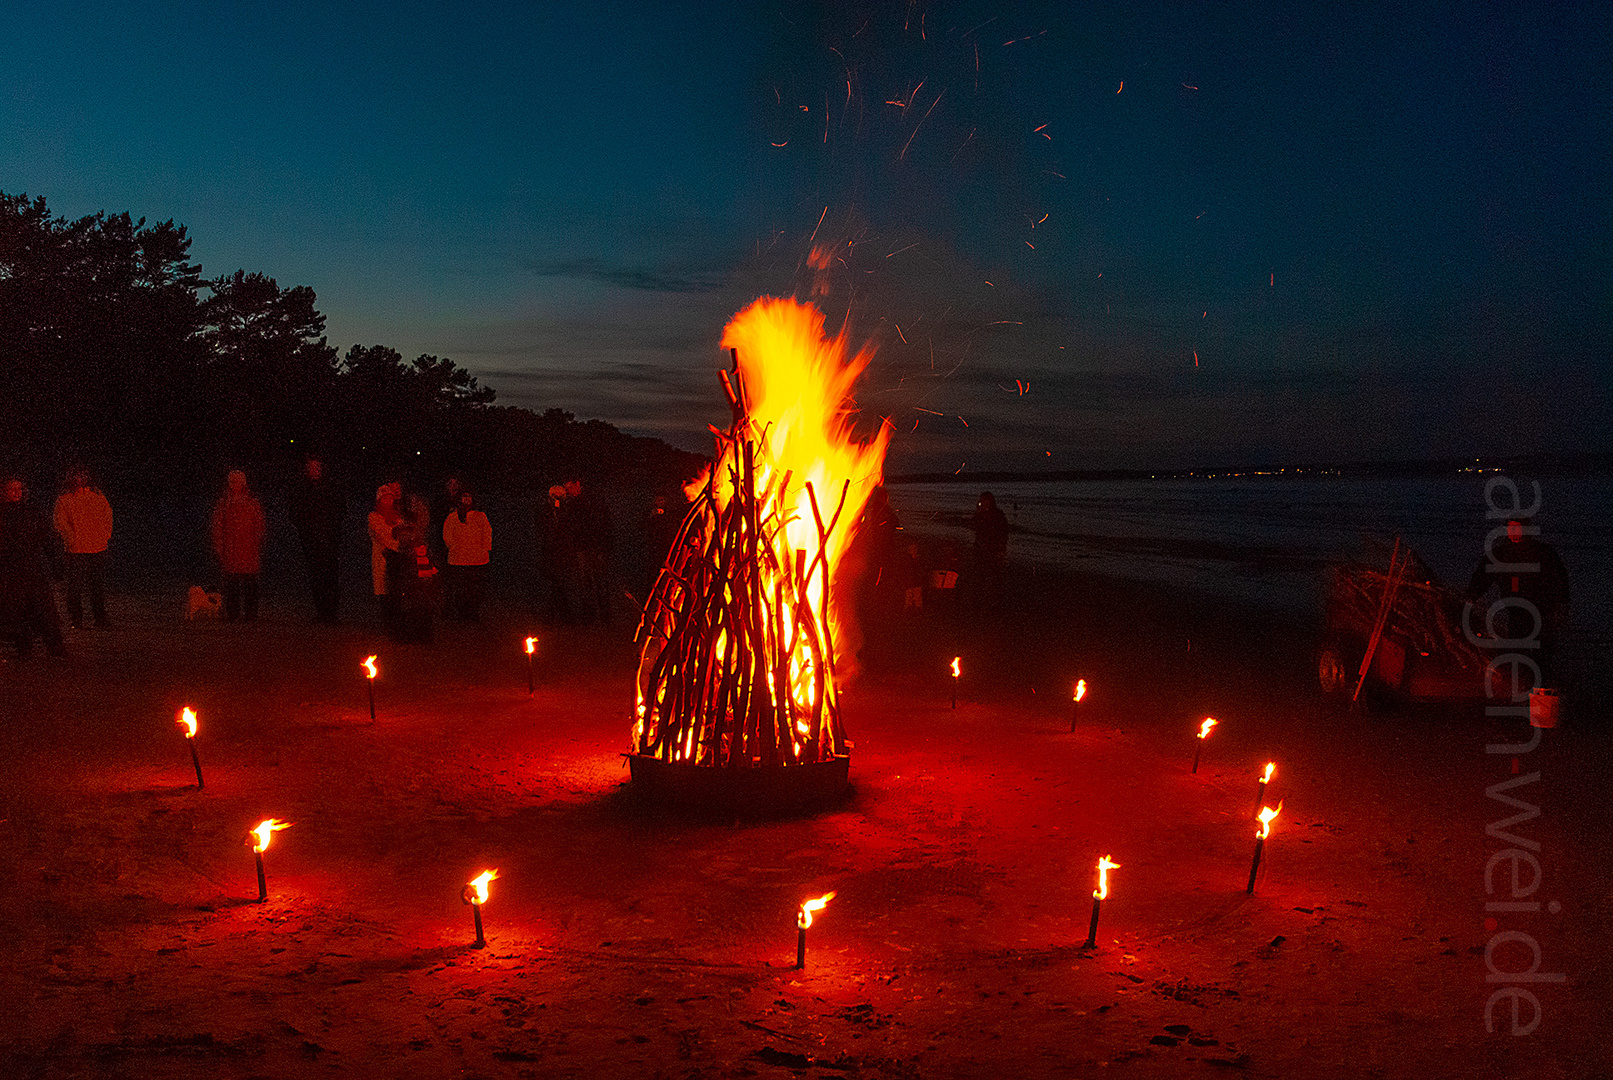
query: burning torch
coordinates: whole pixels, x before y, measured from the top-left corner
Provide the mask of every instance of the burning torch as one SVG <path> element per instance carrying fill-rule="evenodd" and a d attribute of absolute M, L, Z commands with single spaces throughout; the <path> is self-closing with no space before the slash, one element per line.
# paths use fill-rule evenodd
<path fill-rule="evenodd" d="M 491 881 L 498 878 L 499 874 L 497 868 L 484 872 L 465 885 L 462 891 L 462 901 L 472 907 L 476 936 L 473 948 L 481 948 L 486 946 L 481 909 L 488 898 L 488 886 Z"/>
<path fill-rule="evenodd" d="M 957 705 L 958 685 L 961 672 L 960 663 L 962 657 L 955 656 L 950 666 L 952 689 L 952 700 L 951 707 L 955 710 Z"/>
<path fill-rule="evenodd" d="M 263 857 L 263 853 L 269 846 L 273 833 L 290 827 L 293 823 L 280 821 L 274 817 L 259 822 L 247 835 L 247 842 L 253 845 L 259 891 L 258 902 L 264 902 L 267 898 L 267 889 Z"/>
<path fill-rule="evenodd" d="M 374 692 L 374 682 L 378 674 L 376 662 L 378 658 L 376 654 L 371 654 L 360 664 L 366 673 L 368 691 L 369 711 L 372 721 L 376 719 Z"/>
<path fill-rule="evenodd" d="M 1269 834 L 1271 822 L 1280 812 L 1282 805 L 1281 801 L 1276 809 L 1263 806 L 1259 812 L 1258 817 L 1261 827 L 1257 834 L 1257 839 L 1246 892 L 1249 896 L 1253 894 L 1257 875 L 1262 857 L 1264 841 Z"/>
<path fill-rule="evenodd" d="M 1219 722 L 1213 718 L 1207 717 L 1202 723 L 1197 736 L 1197 744 L 1191 773 L 1196 774 L 1204 742 L 1213 727 Z"/>
<path fill-rule="evenodd" d="M 203 777 L 194 740 L 198 729 L 197 715 L 191 707 L 185 706 L 181 710 L 176 723 L 185 729 L 185 735 L 195 771 L 198 790 L 202 790 L 204 786 Z"/>
<path fill-rule="evenodd" d="M 528 687 L 529 697 L 535 693 L 534 673 L 534 656 L 538 638 L 534 636 L 528 636 L 523 643 L 527 660 L 528 678 Z"/>
<path fill-rule="evenodd" d="M 1107 896 L 1107 870 L 1117 868 L 1120 864 L 1113 862 L 1107 854 L 1100 857 L 1097 864 L 1098 876 L 1098 888 L 1094 890 L 1092 913 L 1089 925 L 1089 934 L 1084 947 L 1095 948 L 1101 906 L 1101 902 Z"/>
<path fill-rule="evenodd" d="M 1079 715 L 1080 704 L 1086 695 L 1087 685 L 1085 678 L 1078 678 L 1073 694 L 1072 703 L 1072 709 L 1071 732 L 1074 733 Z"/>
<path fill-rule="evenodd" d="M 804 969 L 805 965 L 807 930 L 813 922 L 813 912 L 820 911 L 837 895 L 834 890 L 820 897 L 803 902 L 798 911 L 798 929 L 796 969 Z"/>
<path fill-rule="evenodd" d="M 1258 782 L 1258 790 L 1256 804 L 1257 809 L 1263 804 L 1264 797 L 1268 784 L 1275 772 L 1276 766 L 1275 762 L 1268 762 Z"/>

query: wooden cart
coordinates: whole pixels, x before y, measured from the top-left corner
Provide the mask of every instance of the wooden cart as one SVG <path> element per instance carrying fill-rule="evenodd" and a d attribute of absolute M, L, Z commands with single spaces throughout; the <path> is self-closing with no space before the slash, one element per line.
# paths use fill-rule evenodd
<path fill-rule="evenodd" d="M 1351 701 L 1463 701 L 1481 698 L 1487 657 L 1466 638 L 1460 624 L 1463 601 L 1461 594 L 1441 584 L 1414 552 L 1397 538 L 1386 569 L 1368 564 L 1347 564 L 1333 567 L 1323 635 L 1318 650 L 1318 680 L 1324 693 Z"/>

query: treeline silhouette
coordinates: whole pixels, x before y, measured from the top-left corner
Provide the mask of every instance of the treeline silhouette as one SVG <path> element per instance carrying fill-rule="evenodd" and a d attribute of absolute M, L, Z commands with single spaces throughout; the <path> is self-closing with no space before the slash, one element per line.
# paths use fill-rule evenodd
<path fill-rule="evenodd" d="M 51 216 L 44 197 L 0 194 L 0 468 L 45 467 L 69 458 L 174 481 L 214 482 L 229 465 L 279 470 L 308 451 L 342 463 L 354 475 L 461 473 L 509 490 L 542 487 L 570 473 L 621 483 L 661 485 L 694 475 L 701 459 L 658 440 L 630 436 L 601 421 L 577 421 L 570 413 L 495 406 L 495 393 L 449 359 L 425 354 L 409 361 L 388 346 L 354 346 L 343 356 L 328 342 L 312 288 L 282 287 L 271 277 L 243 270 L 207 280 L 189 258 L 190 238 L 184 225 L 103 212 L 73 220 Z"/>

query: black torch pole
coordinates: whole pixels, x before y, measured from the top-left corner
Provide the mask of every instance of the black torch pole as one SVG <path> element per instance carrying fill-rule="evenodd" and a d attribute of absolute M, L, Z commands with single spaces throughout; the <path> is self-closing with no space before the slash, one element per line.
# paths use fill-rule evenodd
<path fill-rule="evenodd" d="M 1093 904 L 1088 937 L 1085 943 L 1085 948 L 1095 948 L 1101 905 L 1101 899 L 1094 895 Z"/>
<path fill-rule="evenodd" d="M 533 653 L 528 652 L 528 690 L 529 696 L 533 695 L 535 691 L 534 676 L 534 666 Z"/>
<path fill-rule="evenodd" d="M 203 789 L 204 785 L 203 777 L 193 736 L 187 740 L 192 759 L 196 777 L 198 790 Z"/>
<path fill-rule="evenodd" d="M 1196 774 L 1200 759 L 1204 738 L 1198 737 L 1192 769 L 1192 773 Z"/>
<path fill-rule="evenodd" d="M 1246 891 L 1249 896 L 1253 894 L 1263 851 L 1264 837 L 1257 837 L 1251 868 Z"/>
<path fill-rule="evenodd" d="M 483 924 L 480 904 L 472 903 L 475 930 L 476 934 L 474 945 L 477 948 L 483 948 L 486 944 L 484 934 Z"/>
<path fill-rule="evenodd" d="M 373 678 L 367 678 L 369 713 L 372 721 L 376 719 L 374 692 L 373 690 L 374 682 Z"/>
<path fill-rule="evenodd" d="M 1080 705 L 1080 699 L 1076 697 L 1072 699 L 1072 715 L 1070 729 L 1071 733 L 1076 732 Z"/>
<path fill-rule="evenodd" d="M 795 967 L 798 971 L 805 968 L 805 957 L 807 934 L 807 930 L 805 925 L 798 922 L 797 954 Z"/>
<path fill-rule="evenodd" d="M 955 673 L 952 677 L 952 691 L 951 708 L 955 710 L 957 705 L 958 677 Z"/>
<path fill-rule="evenodd" d="M 258 902 L 264 902 L 267 898 L 267 887 L 263 860 L 261 851 L 254 851 L 259 892 Z"/>
<path fill-rule="evenodd" d="M 1259 783 L 1257 798 L 1255 805 L 1256 816 L 1258 816 L 1258 812 L 1264 801 L 1264 796 L 1267 785 L 1266 779 L 1262 779 Z"/>

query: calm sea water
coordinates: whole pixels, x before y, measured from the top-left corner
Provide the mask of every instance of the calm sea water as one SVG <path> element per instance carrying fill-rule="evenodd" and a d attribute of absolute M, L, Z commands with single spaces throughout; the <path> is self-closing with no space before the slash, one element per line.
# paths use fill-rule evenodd
<path fill-rule="evenodd" d="M 1493 474 L 1453 473 L 1447 476 L 1395 477 L 1255 476 L 1194 479 L 1000 483 L 989 485 L 1016 532 L 1010 540 L 1010 556 L 1116 577 L 1177 584 L 1305 619 L 1320 618 L 1329 566 L 1341 560 L 1367 558 L 1387 567 L 1389 546 L 1397 535 L 1405 539 L 1444 582 L 1462 588 L 1478 562 L 1487 531 L 1498 523 L 1486 519 L 1485 484 Z M 1523 476 L 1513 476 L 1529 495 L 1528 480 L 1541 484 L 1540 535 L 1560 552 L 1571 574 L 1573 621 L 1577 648 L 1605 654 L 1613 643 L 1613 476 Z M 890 499 L 907 527 L 969 543 L 967 521 L 983 485 L 971 483 L 893 485 Z"/>

